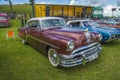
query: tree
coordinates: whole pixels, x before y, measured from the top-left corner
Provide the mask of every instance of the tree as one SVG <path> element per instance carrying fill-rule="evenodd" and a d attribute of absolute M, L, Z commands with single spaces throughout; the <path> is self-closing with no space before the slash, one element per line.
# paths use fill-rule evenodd
<path fill-rule="evenodd" d="M 12 4 L 11 0 L 3 0 L 5 1 L 9 1 L 10 9 L 11 14 L 12 12 Z"/>
<path fill-rule="evenodd" d="M 35 17 L 34 8 L 35 0 L 29 0 L 30 4 L 32 7 L 32 16 Z"/>

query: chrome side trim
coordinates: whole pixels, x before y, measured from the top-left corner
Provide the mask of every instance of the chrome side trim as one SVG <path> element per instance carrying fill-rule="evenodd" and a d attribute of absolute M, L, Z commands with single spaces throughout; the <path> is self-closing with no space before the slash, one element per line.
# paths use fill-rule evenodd
<path fill-rule="evenodd" d="M 31 36 L 28 36 L 28 38 L 31 38 L 38 41 L 48 45 L 54 48 L 61 49 L 59 47 L 52 45 L 44 41 L 43 41 Z"/>

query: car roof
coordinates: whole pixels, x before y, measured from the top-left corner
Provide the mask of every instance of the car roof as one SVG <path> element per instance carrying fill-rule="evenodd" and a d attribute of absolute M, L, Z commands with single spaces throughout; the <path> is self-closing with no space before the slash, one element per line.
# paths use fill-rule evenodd
<path fill-rule="evenodd" d="M 37 17 L 29 19 L 29 21 L 34 20 L 39 20 L 52 19 L 62 19 L 64 18 L 56 17 Z"/>
<path fill-rule="evenodd" d="M 88 19 L 84 20 L 80 19 L 81 20 L 71 20 L 67 22 L 74 22 L 85 21 L 94 21 L 92 20 L 86 20 Z"/>

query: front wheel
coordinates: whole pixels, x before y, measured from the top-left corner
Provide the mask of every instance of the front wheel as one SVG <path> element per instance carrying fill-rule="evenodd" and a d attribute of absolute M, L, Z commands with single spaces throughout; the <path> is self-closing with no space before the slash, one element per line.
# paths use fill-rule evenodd
<path fill-rule="evenodd" d="M 24 44 L 28 43 L 23 39 L 21 40 L 23 44 Z"/>
<path fill-rule="evenodd" d="M 52 66 L 57 67 L 59 66 L 60 62 L 58 54 L 59 53 L 55 52 L 57 51 L 52 48 L 49 48 L 48 52 L 48 56 L 49 60 L 52 65 Z"/>

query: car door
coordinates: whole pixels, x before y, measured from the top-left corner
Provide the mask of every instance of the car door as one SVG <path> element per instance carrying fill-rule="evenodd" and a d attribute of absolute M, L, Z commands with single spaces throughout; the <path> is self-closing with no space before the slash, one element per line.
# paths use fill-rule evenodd
<path fill-rule="evenodd" d="M 38 20 L 33 20 L 27 23 L 29 24 L 26 26 L 28 26 L 26 31 L 27 33 L 28 43 L 32 45 L 33 47 L 38 48 L 39 47 L 38 43 L 39 45 L 38 35 L 41 35 L 39 34 L 40 30 L 40 25 Z"/>
<path fill-rule="evenodd" d="M 29 43 L 30 44 L 37 49 L 41 51 L 46 52 L 46 47 L 47 45 L 45 41 L 45 35 L 43 34 L 44 32 L 45 31 L 41 30 L 41 26 L 39 21 L 35 20 L 28 22 L 28 25 L 27 32 L 29 36 L 28 35 L 29 39 L 28 41 Z"/>

